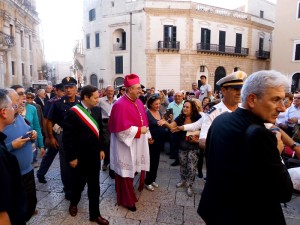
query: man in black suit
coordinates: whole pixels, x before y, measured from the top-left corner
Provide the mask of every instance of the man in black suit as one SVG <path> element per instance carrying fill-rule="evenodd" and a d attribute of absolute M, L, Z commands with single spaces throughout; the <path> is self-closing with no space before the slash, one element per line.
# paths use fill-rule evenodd
<path fill-rule="evenodd" d="M 55 97 L 55 92 L 53 91 L 53 87 L 51 85 L 47 85 L 45 89 L 45 100 L 44 98 L 45 103 L 52 98 Z"/>
<path fill-rule="evenodd" d="M 46 93 L 45 95 L 45 89 L 39 89 L 37 92 L 37 94 L 34 100 L 35 103 L 39 105 L 40 105 L 40 106 L 42 110 L 43 111 L 45 103 L 44 101 Z"/>
<path fill-rule="evenodd" d="M 81 89 L 81 102 L 70 109 L 67 113 L 64 120 L 63 143 L 66 155 L 66 159 L 71 168 L 72 188 L 71 200 L 69 210 L 71 216 L 76 216 L 77 212 L 77 205 L 80 201 L 81 195 L 86 183 L 88 184 L 89 212 L 90 220 L 102 225 L 107 225 L 110 223 L 101 216 L 99 208 L 100 187 L 99 182 L 99 178 L 100 162 L 105 158 L 104 149 L 103 130 L 101 108 L 96 106 L 99 101 L 98 89 L 90 84 Z"/>
<path fill-rule="evenodd" d="M 215 118 L 209 130 L 206 142 L 207 170 L 207 178 L 198 209 L 198 213 L 208 225 L 218 225 L 225 224 L 236 225 L 261 224 L 284 225 L 286 224 L 280 203 L 288 202 L 291 198 L 293 190 L 293 185 L 286 167 L 283 163 L 280 156 L 283 150 L 283 144 L 281 140 L 281 134 L 278 130 L 273 132 L 267 129 L 264 123 L 274 123 L 279 113 L 284 111 L 285 107 L 283 103 L 285 96 L 285 89 L 288 89 L 289 83 L 286 76 L 276 71 L 259 71 L 249 76 L 243 86 L 242 91 L 242 108 L 237 109 L 231 113 L 224 113 Z"/>

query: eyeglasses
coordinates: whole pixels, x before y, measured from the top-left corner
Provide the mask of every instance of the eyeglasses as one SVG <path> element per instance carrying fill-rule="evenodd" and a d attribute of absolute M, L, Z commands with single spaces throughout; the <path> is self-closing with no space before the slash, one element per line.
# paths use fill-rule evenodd
<path fill-rule="evenodd" d="M 12 104 L 12 108 L 15 110 L 19 109 L 18 108 L 18 104 L 14 104 L 13 106 Z"/>
<path fill-rule="evenodd" d="M 25 92 L 17 92 L 18 95 L 21 96 L 25 94 Z"/>
<path fill-rule="evenodd" d="M 26 99 L 33 99 L 35 98 L 31 96 L 27 96 Z"/>

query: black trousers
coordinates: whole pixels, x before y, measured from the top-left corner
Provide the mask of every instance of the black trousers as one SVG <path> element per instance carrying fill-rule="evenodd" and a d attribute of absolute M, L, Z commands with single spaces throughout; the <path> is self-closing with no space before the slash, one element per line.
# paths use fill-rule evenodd
<path fill-rule="evenodd" d="M 148 185 L 152 184 L 151 183 L 156 181 L 157 176 L 157 172 L 159 164 L 160 157 L 160 153 L 164 147 L 164 142 L 154 141 L 154 143 L 153 144 L 149 144 L 150 160 L 150 170 L 146 172 L 145 184 Z"/>
<path fill-rule="evenodd" d="M 29 221 L 35 211 L 37 203 L 36 190 L 35 179 L 34 174 L 34 170 L 31 170 L 29 173 L 22 175 L 22 178 L 26 193 L 28 202 L 28 204 L 26 216 L 26 221 Z"/>
<path fill-rule="evenodd" d="M 100 171 L 99 173 L 100 167 L 100 158 L 98 162 L 90 162 L 93 160 L 89 160 L 89 162 L 83 162 L 78 159 L 78 164 L 76 168 L 71 168 L 72 186 L 71 204 L 77 205 L 81 198 L 81 194 L 86 184 L 88 185 L 89 210 L 89 214 L 92 219 L 100 216 L 99 204 L 100 190 L 99 177 Z"/>

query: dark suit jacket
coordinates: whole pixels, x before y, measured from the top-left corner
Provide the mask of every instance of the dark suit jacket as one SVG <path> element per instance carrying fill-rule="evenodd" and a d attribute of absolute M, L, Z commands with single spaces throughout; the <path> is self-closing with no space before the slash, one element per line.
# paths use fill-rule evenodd
<path fill-rule="evenodd" d="M 34 100 L 34 102 L 40 106 L 42 110 L 44 109 L 44 105 L 40 98 L 37 96 L 36 97 Z M 45 104 L 45 101 L 44 102 Z"/>
<path fill-rule="evenodd" d="M 50 99 L 46 93 L 45 97 L 46 96 L 44 100 L 45 103 L 45 105 L 47 101 L 56 96 L 55 95 L 52 91 L 50 94 Z"/>
<path fill-rule="evenodd" d="M 97 138 L 93 132 L 75 112 L 71 109 L 67 111 L 64 121 L 63 140 L 64 149 L 66 153 L 67 163 L 75 159 L 78 159 L 78 163 L 86 163 L 92 165 L 100 162 L 100 150 L 104 150 L 103 139 L 102 116 L 100 107 L 95 107 L 91 109 L 91 114 L 94 119 L 98 122 L 99 128 L 100 138 Z"/>
<path fill-rule="evenodd" d="M 249 111 L 239 107 L 234 113 L 225 113 L 217 117 L 213 122 L 209 130 L 206 142 L 207 170 L 207 180 L 201 198 L 198 210 L 199 214 L 208 225 L 237 225 L 264 224 L 281 225 L 286 224 L 280 203 L 290 201 L 293 189 L 292 182 L 285 166 L 281 161 L 281 157 L 277 148 L 277 140 L 274 134 L 265 127 L 262 120 Z M 251 127 L 246 136 L 246 131 L 252 123 L 257 125 Z"/>

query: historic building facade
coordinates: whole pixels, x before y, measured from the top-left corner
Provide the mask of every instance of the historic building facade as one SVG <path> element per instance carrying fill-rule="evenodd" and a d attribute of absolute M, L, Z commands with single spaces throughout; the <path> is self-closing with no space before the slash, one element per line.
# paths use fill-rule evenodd
<path fill-rule="evenodd" d="M 28 88 L 33 80 L 43 79 L 42 74 L 43 74 L 42 70 L 43 54 L 42 48 L 39 36 L 39 20 L 34 0 L 0 0 L 0 87 L 8 87 L 14 84 L 21 84 Z"/>
<path fill-rule="evenodd" d="M 83 29 L 84 33 L 83 46 L 84 62 L 83 75 L 86 83 L 97 86 L 110 84 L 121 85 L 126 74 L 135 73 L 141 76 L 142 83 L 147 87 L 155 87 L 159 89 L 190 90 L 192 82 L 199 82 L 201 73 L 207 75 L 208 81 L 214 89 L 218 88 L 215 84 L 218 80 L 234 70 L 241 69 L 249 74 L 255 71 L 270 68 L 271 35 L 274 27 L 275 11 L 275 5 L 264 0 L 249 0 L 247 4 L 235 10 L 231 10 L 202 4 L 191 1 L 165 0 L 115 0 L 111 1 L 91 0 L 84 0 L 84 19 Z"/>
<path fill-rule="evenodd" d="M 285 0 L 277 0 L 276 11 L 276 22 L 274 30 L 273 35 L 272 59 L 271 68 L 279 71 L 286 74 L 292 81 L 291 90 L 293 92 L 300 89 L 300 0 L 291 0 L 287 5 Z"/>

